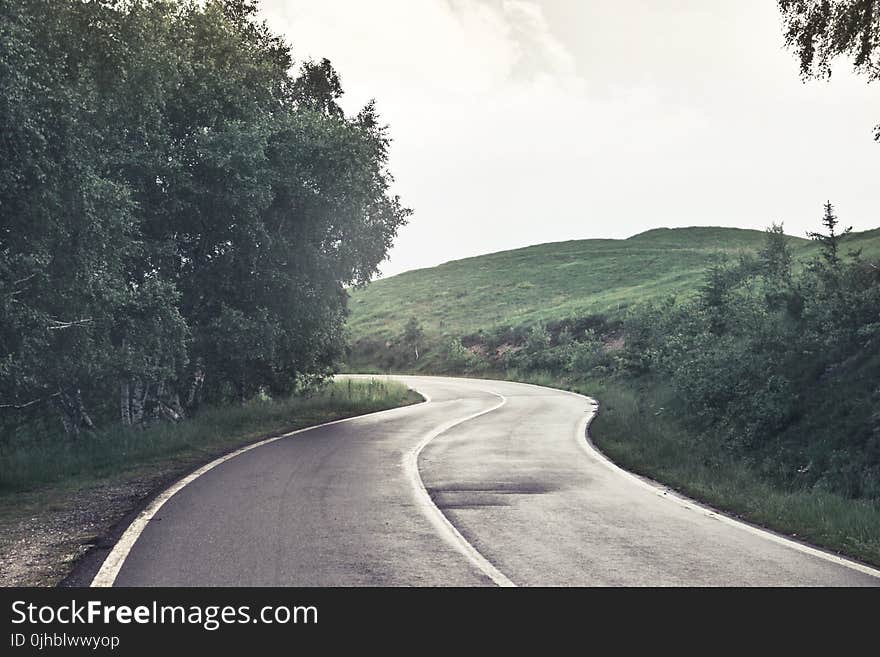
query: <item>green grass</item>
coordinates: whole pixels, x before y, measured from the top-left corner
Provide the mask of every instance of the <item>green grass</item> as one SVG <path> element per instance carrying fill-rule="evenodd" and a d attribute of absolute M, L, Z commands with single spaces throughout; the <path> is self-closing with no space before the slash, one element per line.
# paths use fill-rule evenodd
<path fill-rule="evenodd" d="M 383 341 L 399 339 L 408 318 L 418 317 L 428 339 L 445 334 L 461 336 L 501 325 L 512 326 L 600 313 L 612 315 L 636 303 L 673 294 L 688 295 L 701 283 L 706 267 L 720 255 L 732 256 L 761 248 L 765 237 L 762 231 L 727 228 L 655 229 L 624 240 L 583 240 L 545 244 L 455 261 L 431 268 L 403 273 L 351 291 L 349 327 L 354 345 L 363 340 Z M 843 250 L 862 248 L 865 256 L 880 256 L 880 229 L 849 235 Z M 817 243 L 791 236 L 793 252 L 800 262 L 817 254 Z"/>
<path fill-rule="evenodd" d="M 662 483 L 679 492 L 742 520 L 880 567 L 880 503 L 864 500 L 854 500 L 822 489 L 812 488 L 786 490 L 766 482 L 746 463 L 731 457 L 698 437 L 681 423 L 672 407 L 674 403 L 671 393 L 660 384 L 620 380 L 581 380 L 561 378 L 550 373 L 525 373 L 512 371 L 505 374 L 506 379 L 573 391 L 600 400 L 600 412 L 588 430 L 593 443 L 615 463 L 628 470 Z"/>
<path fill-rule="evenodd" d="M 866 500 L 854 500 L 822 489 L 810 488 L 786 490 L 766 482 L 746 463 L 717 450 L 716 446 L 701 440 L 678 420 L 671 391 L 656 383 L 621 380 L 581 380 L 561 378 L 550 373 L 523 373 L 514 371 L 506 374 L 507 379 L 574 391 L 600 400 L 600 412 L 589 428 L 593 443 L 615 463 L 628 470 L 662 483 L 677 491 L 742 520 L 880 567 L 880 504 Z"/>
<path fill-rule="evenodd" d="M 41 487 L 78 486 L 131 472 L 160 468 L 179 461 L 197 461 L 266 436 L 338 419 L 412 403 L 420 398 L 400 384 L 378 380 L 370 381 L 342 381 L 333 382 L 314 396 L 275 400 L 255 400 L 244 404 L 205 409 L 195 417 L 179 424 L 162 424 L 143 430 L 116 427 L 85 434 L 77 441 L 66 440 L 62 433 L 44 436 L 25 436 L 5 441 L 0 446 L 0 496 Z"/>
<path fill-rule="evenodd" d="M 623 382 L 606 383 L 594 382 L 568 386 L 600 399 L 601 411 L 591 427 L 591 435 L 596 445 L 614 461 L 625 468 L 664 483 L 681 492 L 748 521 L 835 551 L 841 552 L 880 567 L 880 504 L 865 500 L 854 500 L 817 488 L 785 490 L 768 484 L 748 465 L 714 449 L 686 430 L 667 409 L 668 394 L 661 387 L 628 385 Z"/>

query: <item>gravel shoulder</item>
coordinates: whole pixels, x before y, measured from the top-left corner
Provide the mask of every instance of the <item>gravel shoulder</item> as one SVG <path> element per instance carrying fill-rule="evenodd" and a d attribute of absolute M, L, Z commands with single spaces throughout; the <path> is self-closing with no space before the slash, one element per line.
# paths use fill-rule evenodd
<path fill-rule="evenodd" d="M 80 559 L 96 545 L 101 545 L 114 527 L 131 512 L 141 506 L 156 492 L 209 458 L 191 458 L 132 470 L 99 483 L 70 483 L 62 486 L 0 496 L 0 586 L 56 586 L 69 574 Z"/>

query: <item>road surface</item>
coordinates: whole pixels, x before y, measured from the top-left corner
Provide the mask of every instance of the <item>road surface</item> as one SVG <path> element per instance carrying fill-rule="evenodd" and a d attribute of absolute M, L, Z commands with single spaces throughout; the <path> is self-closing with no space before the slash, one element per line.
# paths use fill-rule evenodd
<path fill-rule="evenodd" d="M 429 402 L 312 429 L 256 447 L 218 464 L 169 496 L 128 531 L 98 574 L 94 584 L 137 586 L 289 586 L 698 585 L 879 585 L 878 575 L 714 514 L 619 470 L 586 444 L 584 427 L 594 408 L 586 398 L 550 389 L 507 382 L 428 377 L 396 377 L 430 398 Z"/>

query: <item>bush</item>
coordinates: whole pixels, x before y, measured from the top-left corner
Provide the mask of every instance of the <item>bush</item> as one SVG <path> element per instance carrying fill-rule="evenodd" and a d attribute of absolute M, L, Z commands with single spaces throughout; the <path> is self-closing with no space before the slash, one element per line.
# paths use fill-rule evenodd
<path fill-rule="evenodd" d="M 465 372 L 471 367 L 478 363 L 478 358 L 469 350 L 464 346 L 460 338 L 454 337 L 450 337 L 443 344 L 441 350 L 446 370 L 454 372 Z"/>

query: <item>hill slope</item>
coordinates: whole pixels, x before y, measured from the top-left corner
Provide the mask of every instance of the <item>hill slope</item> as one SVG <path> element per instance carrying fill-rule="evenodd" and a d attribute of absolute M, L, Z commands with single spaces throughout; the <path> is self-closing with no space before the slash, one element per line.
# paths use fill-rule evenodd
<path fill-rule="evenodd" d="M 763 232 L 720 228 L 655 229 L 625 240 L 585 240 L 541 245 L 462 260 L 378 281 L 352 294 L 352 349 L 347 366 L 354 371 L 412 371 L 514 379 L 578 391 L 598 398 L 602 409 L 590 435 L 611 458 L 623 466 L 746 519 L 880 565 L 880 322 L 880 229 L 849 235 L 839 244 L 842 254 L 861 249 L 864 261 L 805 268 L 804 263 L 820 254 L 820 243 L 788 236 L 795 267 L 764 276 L 754 267 L 729 266 L 716 271 L 700 300 L 691 298 L 707 281 L 707 268 L 716 258 L 761 249 L 767 241 Z M 404 326 L 412 318 L 419 320 L 425 336 L 405 338 Z M 637 308 L 641 303 L 676 294 L 679 303 Z"/>
<path fill-rule="evenodd" d="M 549 243 L 449 262 L 436 267 L 412 271 L 378 281 L 351 293 L 349 326 L 354 343 L 365 338 L 386 340 L 399 337 L 409 317 L 417 317 L 427 335 L 462 335 L 501 325 L 517 325 L 602 313 L 614 313 L 642 300 L 692 292 L 702 279 L 704 271 L 716 258 L 759 249 L 765 240 L 763 231 L 728 228 L 699 227 L 675 229 L 654 229 L 623 240 L 601 239 Z M 846 249 L 862 249 L 866 255 L 880 255 L 880 229 L 849 235 Z M 790 237 L 792 248 L 797 259 L 804 260 L 816 254 L 818 245 L 806 239 Z"/>

